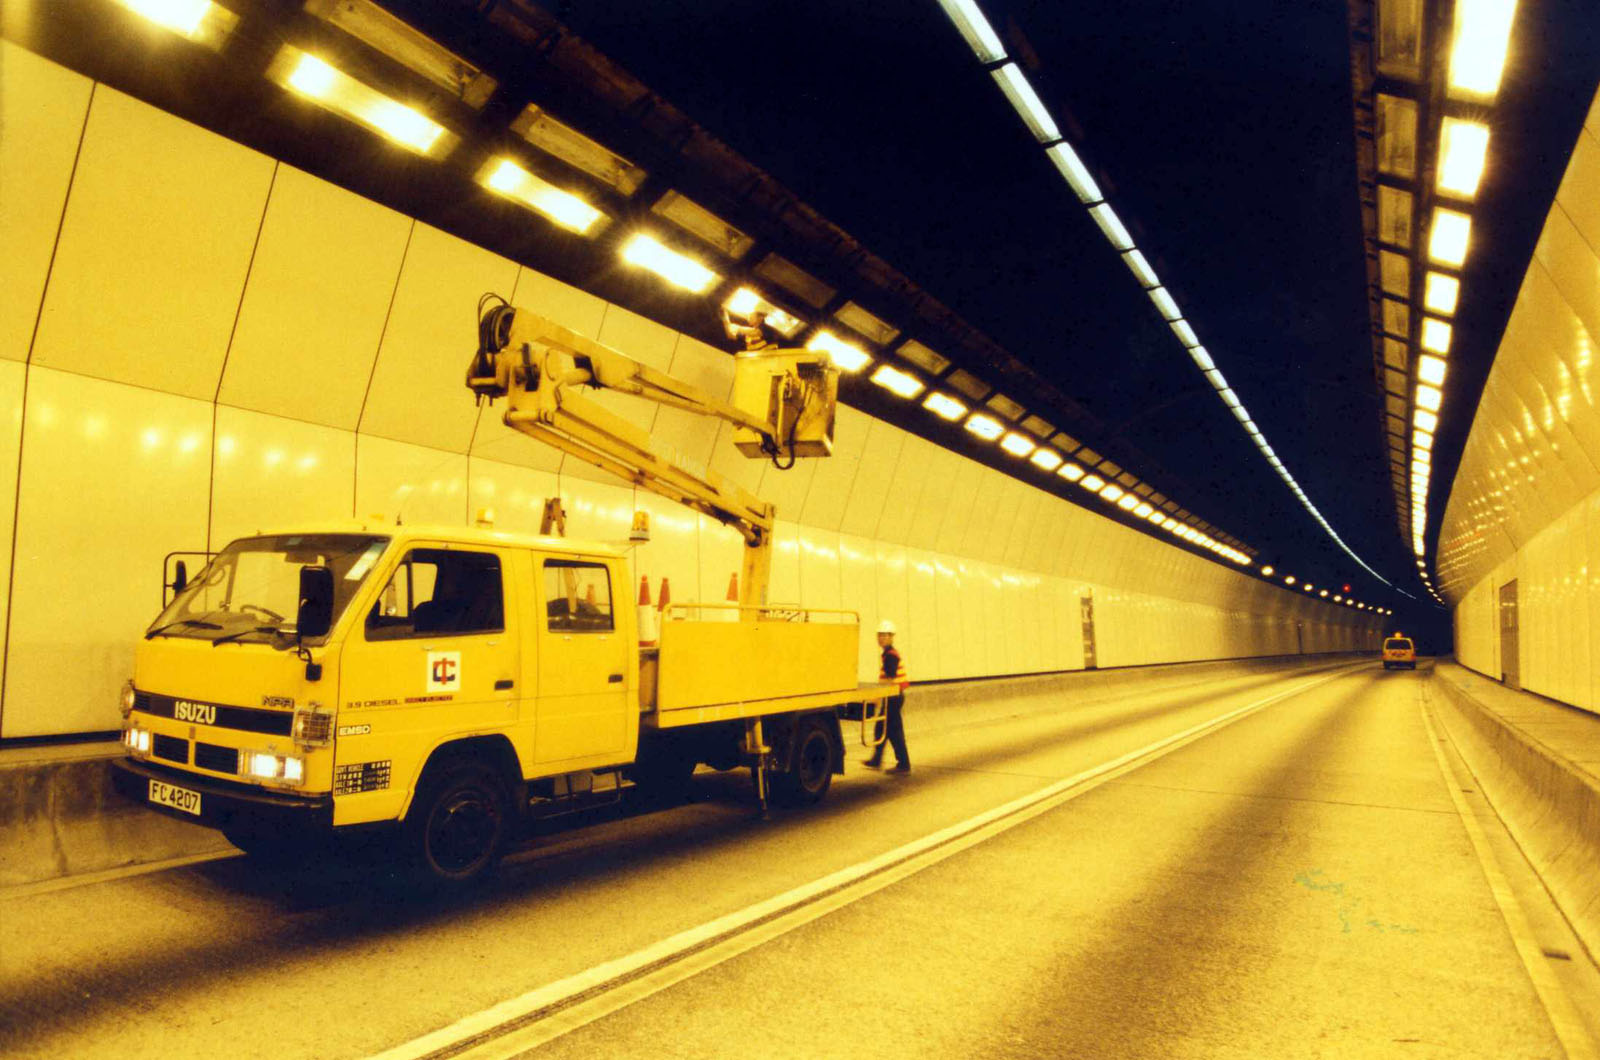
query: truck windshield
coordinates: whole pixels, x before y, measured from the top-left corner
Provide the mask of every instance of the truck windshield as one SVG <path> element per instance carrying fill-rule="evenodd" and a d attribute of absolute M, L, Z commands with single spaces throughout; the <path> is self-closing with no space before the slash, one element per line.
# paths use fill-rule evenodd
<path fill-rule="evenodd" d="M 150 626 L 145 636 L 187 637 L 215 641 L 269 641 L 282 648 L 292 645 L 299 602 L 299 570 L 306 565 L 326 565 L 332 572 L 335 590 L 332 620 L 336 623 L 389 543 L 388 537 L 351 534 L 288 534 L 247 538 L 233 541 L 190 581 Z"/>

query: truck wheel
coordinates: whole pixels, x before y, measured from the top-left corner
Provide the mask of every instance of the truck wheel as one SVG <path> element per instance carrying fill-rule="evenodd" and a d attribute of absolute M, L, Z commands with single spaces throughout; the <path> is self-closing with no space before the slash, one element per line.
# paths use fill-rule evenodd
<path fill-rule="evenodd" d="M 801 806 L 819 803 L 830 789 L 836 755 L 831 728 L 816 718 L 801 721 L 796 734 L 791 770 L 771 777 L 774 800 L 785 806 Z"/>
<path fill-rule="evenodd" d="M 509 801 L 500 775 L 482 762 L 464 762 L 446 767 L 425 781 L 406 820 L 407 841 L 418 867 L 433 880 L 453 886 L 468 885 L 486 876 L 498 861 L 508 829 Z"/>

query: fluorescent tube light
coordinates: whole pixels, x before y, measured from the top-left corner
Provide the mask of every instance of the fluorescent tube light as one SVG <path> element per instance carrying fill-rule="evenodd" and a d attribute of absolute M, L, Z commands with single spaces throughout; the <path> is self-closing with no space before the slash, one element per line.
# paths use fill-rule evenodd
<path fill-rule="evenodd" d="M 1157 286 L 1147 293 L 1166 321 L 1173 321 L 1179 319 L 1182 315 L 1172 297 L 1165 287 Z"/>
<path fill-rule="evenodd" d="M 1038 447 L 1030 457 L 1030 462 L 1046 471 L 1052 471 L 1062 465 L 1063 459 L 1058 453 L 1047 447 Z"/>
<path fill-rule="evenodd" d="M 1063 141 L 1048 147 L 1046 152 L 1073 190 L 1083 203 L 1090 204 L 1101 201 L 1103 197 L 1100 188 L 1079 157 L 1070 145 Z"/>
<path fill-rule="evenodd" d="M 858 346 L 844 341 L 826 330 L 818 330 L 807 343 L 807 349 L 826 352 L 834 363 L 842 370 L 854 373 L 871 364 L 872 358 Z"/>
<path fill-rule="evenodd" d="M 1001 89 L 1030 130 L 1042 144 L 1060 139 L 1059 129 L 1019 67 L 1013 62 L 1008 62 L 990 71 Z"/>
<path fill-rule="evenodd" d="M 1430 432 L 1436 431 L 1438 420 L 1436 413 L 1419 408 L 1414 410 L 1413 421 L 1415 426 Z"/>
<path fill-rule="evenodd" d="M 1437 184 L 1440 191 L 1471 199 L 1475 195 L 1485 167 L 1489 135 L 1488 125 L 1447 117 L 1443 120 L 1439 156 Z"/>
<path fill-rule="evenodd" d="M 697 261 L 673 250 L 644 233 L 637 233 L 621 248 L 621 256 L 627 262 L 652 272 L 673 285 L 694 293 L 704 293 L 719 279 L 718 275 Z"/>
<path fill-rule="evenodd" d="M 914 376 L 886 364 L 882 364 L 874 371 L 870 378 L 872 382 L 898 396 L 905 399 L 912 399 L 922 392 L 924 385 Z"/>
<path fill-rule="evenodd" d="M 1080 465 L 1070 462 L 1066 462 L 1056 473 L 1067 480 L 1075 482 L 1084 477 L 1085 473 L 1084 469 Z"/>
<path fill-rule="evenodd" d="M 1445 354 L 1449 351 L 1452 330 L 1451 325 L 1441 320 L 1425 317 L 1422 324 L 1420 341 L 1423 348 L 1441 354 Z"/>
<path fill-rule="evenodd" d="M 1204 346 L 1197 345 L 1189 349 L 1189 353 L 1199 368 L 1205 373 L 1215 369 L 1214 363 Z"/>
<path fill-rule="evenodd" d="M 1429 241 L 1429 256 L 1434 261 L 1459 268 L 1465 261 L 1471 229 L 1471 218 L 1464 213 L 1435 207 Z"/>
<path fill-rule="evenodd" d="M 991 25 L 972 0 L 939 0 L 940 5 L 959 31 L 966 42 L 982 63 L 990 63 L 1005 58 L 1005 52 Z"/>
<path fill-rule="evenodd" d="M 769 302 L 756 291 L 747 287 L 739 287 L 724 304 L 731 314 L 748 319 L 757 310 L 766 312 L 766 323 L 774 328 L 787 338 L 791 338 L 805 326 L 802 321 Z"/>
<path fill-rule="evenodd" d="M 966 421 L 965 430 L 986 441 L 994 441 L 1000 438 L 1005 432 L 1003 425 L 993 418 L 983 414 L 975 414 Z"/>
<path fill-rule="evenodd" d="M 1001 443 L 1001 448 L 1009 454 L 1019 457 L 1025 457 L 1032 453 L 1036 447 L 1033 442 L 1022 435 L 1014 432 L 1006 435 Z"/>
<path fill-rule="evenodd" d="M 1181 319 L 1170 323 L 1171 328 L 1186 348 L 1191 348 L 1200 345 L 1198 338 L 1188 322 Z"/>
<path fill-rule="evenodd" d="M 275 81 L 331 111 L 356 122 L 419 154 L 442 154 L 455 139 L 443 127 L 415 109 L 399 102 L 330 65 L 322 59 L 287 45 L 279 53 L 269 68 L 269 76 Z"/>
<path fill-rule="evenodd" d="M 1105 236 L 1119 252 L 1133 249 L 1134 245 L 1130 235 L 1114 211 L 1107 202 L 1091 208 L 1089 212 Z"/>
<path fill-rule="evenodd" d="M 1492 99 L 1497 92 L 1507 55 L 1510 31 L 1516 8 L 1516 0 L 1457 0 L 1449 72 L 1450 94 L 1482 100 Z"/>
<path fill-rule="evenodd" d="M 1447 365 L 1445 361 L 1439 358 L 1424 355 L 1418 358 L 1417 375 L 1420 382 L 1434 386 L 1440 386 L 1444 381 L 1447 369 Z"/>
<path fill-rule="evenodd" d="M 967 409 L 964 404 L 945 394 L 937 392 L 930 394 L 922 406 L 947 421 L 955 421 L 966 414 Z"/>
<path fill-rule="evenodd" d="M 491 160 L 480 172 L 478 179 L 481 184 L 535 211 L 561 226 L 577 233 L 587 235 L 605 215 L 578 197 L 552 185 L 508 159 Z"/>
<path fill-rule="evenodd" d="M 1424 298 L 1424 307 L 1430 311 L 1444 315 L 1453 315 L 1456 308 L 1459 290 L 1459 280 L 1435 271 L 1430 271 L 1426 274 Z"/>

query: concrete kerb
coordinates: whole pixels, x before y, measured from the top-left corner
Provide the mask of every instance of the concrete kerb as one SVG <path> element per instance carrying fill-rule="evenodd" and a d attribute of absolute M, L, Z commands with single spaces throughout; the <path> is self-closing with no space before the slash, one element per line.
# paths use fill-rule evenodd
<path fill-rule="evenodd" d="M 1439 713 L 1452 739 L 1471 768 L 1485 794 L 1567 918 L 1592 959 L 1600 959 L 1600 823 L 1600 787 L 1557 750 L 1528 735 L 1463 689 L 1447 674 L 1436 671 L 1430 677 L 1430 685 L 1441 690 L 1448 709 Z"/>
<path fill-rule="evenodd" d="M 232 849 L 219 833 L 126 802 L 112 790 L 110 762 L 121 754 L 119 743 L 98 743 L 38 747 L 0 752 L 0 888 Z M 1228 677 L 1324 667 L 1353 657 L 1341 654 L 1213 661 L 1055 673 L 914 686 L 908 706 L 908 726 L 933 716 L 985 707 L 995 714 L 1043 709 L 1062 709 L 1115 697 L 1124 687 L 1175 688 Z"/>
<path fill-rule="evenodd" d="M 112 789 L 110 762 L 120 754 L 120 744 L 75 745 L 70 756 L 47 760 L 36 754 L 0 760 L 0 887 L 227 849 L 228 842 L 212 830 L 147 811 L 120 798 Z"/>

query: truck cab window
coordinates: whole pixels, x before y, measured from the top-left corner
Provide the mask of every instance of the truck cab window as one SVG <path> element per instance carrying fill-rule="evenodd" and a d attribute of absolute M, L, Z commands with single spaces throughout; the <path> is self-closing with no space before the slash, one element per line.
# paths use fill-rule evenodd
<path fill-rule="evenodd" d="M 503 590 L 499 558 L 492 554 L 455 550 L 418 548 L 409 551 L 398 566 L 366 619 L 367 640 L 387 640 L 426 636 L 499 632 L 504 630 Z"/>
<path fill-rule="evenodd" d="M 551 632 L 612 632 L 614 628 L 609 573 L 605 565 L 562 560 L 546 560 L 544 566 L 544 582 L 548 628 Z"/>

